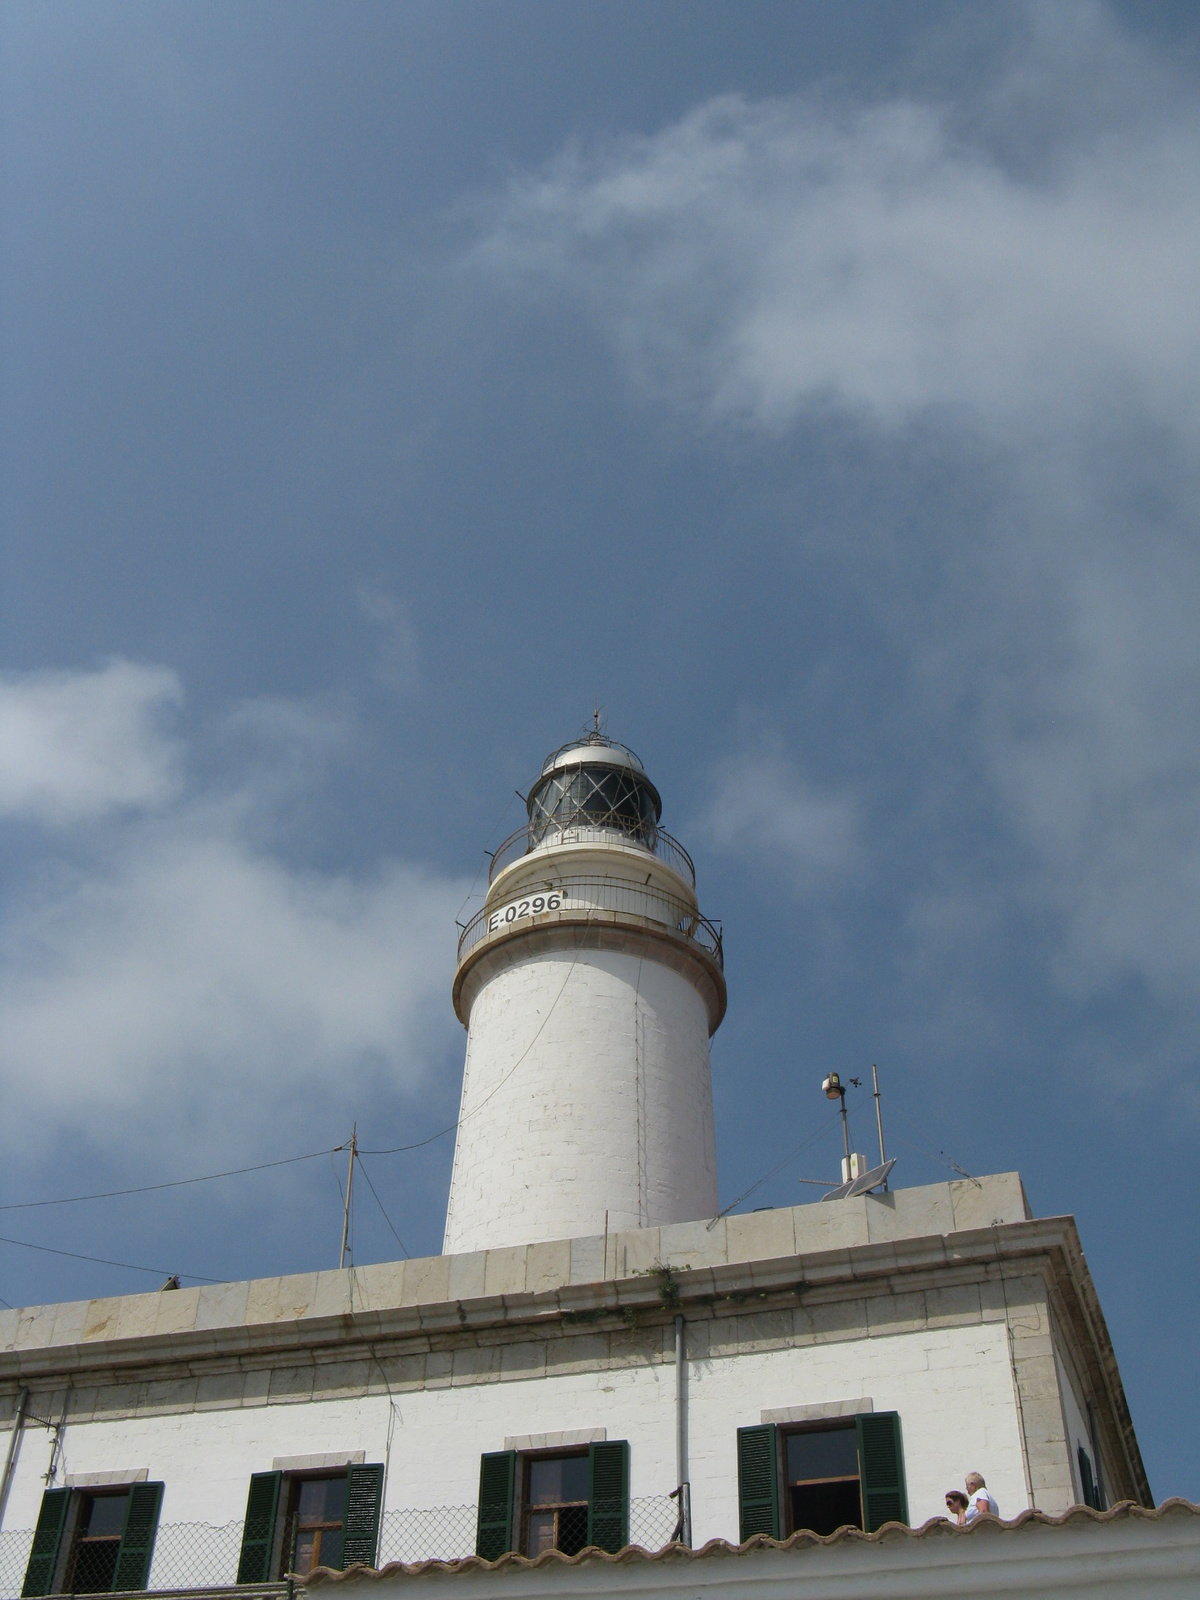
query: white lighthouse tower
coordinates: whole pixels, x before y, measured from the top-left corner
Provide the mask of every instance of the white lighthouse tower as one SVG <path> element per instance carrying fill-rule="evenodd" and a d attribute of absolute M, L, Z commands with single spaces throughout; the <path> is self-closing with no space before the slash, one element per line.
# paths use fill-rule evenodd
<path fill-rule="evenodd" d="M 635 753 L 594 731 L 548 756 L 527 800 L 529 823 L 502 845 L 493 859 L 485 905 L 461 935 L 453 994 L 455 1010 L 469 1032 L 444 1250 L 451 1253 L 602 1233 L 664 1224 L 713 1216 L 718 1208 L 709 1044 L 727 1005 L 720 933 L 699 911 L 692 862 L 686 851 L 659 826 L 661 799 Z"/>

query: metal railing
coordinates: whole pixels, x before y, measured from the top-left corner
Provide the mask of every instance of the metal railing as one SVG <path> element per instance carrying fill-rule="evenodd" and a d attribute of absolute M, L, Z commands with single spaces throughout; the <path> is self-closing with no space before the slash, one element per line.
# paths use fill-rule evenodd
<path fill-rule="evenodd" d="M 148 1591 L 186 1591 L 236 1587 L 244 1523 L 239 1519 L 220 1526 L 197 1522 L 160 1524 L 156 1535 L 148 1585 Z M 377 1565 L 461 1559 L 475 1554 L 477 1510 L 474 1504 L 428 1508 L 408 1508 L 386 1511 L 381 1518 Z M 668 1495 L 632 1498 L 629 1508 L 629 1542 L 652 1551 L 670 1544 L 677 1525 L 676 1502 Z M 20 1600 L 33 1538 L 33 1529 L 0 1531 L 0 1600 Z"/>
<path fill-rule="evenodd" d="M 564 910 L 616 912 L 644 917 L 692 940 L 723 968 L 722 934 L 719 927 L 703 916 L 690 904 L 659 889 L 610 878 L 566 876 L 541 893 L 516 896 L 512 902 L 495 910 L 481 909 L 464 928 L 458 943 L 458 963 L 487 935 L 525 921 L 536 923 L 539 917 Z"/>
<path fill-rule="evenodd" d="M 694 887 L 695 871 L 691 857 L 681 844 L 660 827 L 650 827 L 634 832 L 629 831 L 628 821 L 614 815 L 608 818 L 601 814 L 580 819 L 562 827 L 526 824 L 503 841 L 492 856 L 489 871 L 489 885 L 503 868 L 537 848 L 577 844 L 617 842 L 647 851 L 663 862 Z"/>

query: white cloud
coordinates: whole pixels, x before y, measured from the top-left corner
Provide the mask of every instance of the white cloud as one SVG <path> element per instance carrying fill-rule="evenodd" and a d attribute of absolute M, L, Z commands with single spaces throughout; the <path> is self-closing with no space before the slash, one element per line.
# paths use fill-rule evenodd
<path fill-rule="evenodd" d="M 863 106 L 826 94 L 758 103 L 726 96 L 651 136 L 566 153 L 542 171 L 516 178 L 500 198 L 472 255 L 475 265 L 517 290 L 570 297 L 601 323 L 641 391 L 669 397 L 702 427 L 726 426 L 776 436 L 838 413 L 888 445 L 938 433 L 969 442 L 993 499 L 971 525 L 914 531 L 901 554 L 873 551 L 869 529 L 847 526 L 845 582 L 872 608 L 878 635 L 906 661 L 904 725 L 933 748 L 961 713 L 952 766 L 989 787 L 1005 842 L 991 853 L 996 882 L 963 884 L 961 894 L 999 893 L 1056 934 L 1044 962 L 1049 981 L 1080 998 L 1136 977 L 1164 1004 L 1200 1005 L 1200 650 L 1195 619 L 1200 613 L 1200 112 L 1193 92 L 1098 6 L 1032 7 L 1019 14 L 1024 41 L 968 105 L 899 96 Z M 845 811 L 800 797 L 776 844 L 796 839 L 795 861 L 836 859 L 853 833 Z M 932 760 L 904 797 L 911 814 L 954 833 Z M 765 839 L 784 810 L 741 821 L 732 791 L 714 807 L 713 826 L 728 839 Z M 926 879 L 912 894 L 945 900 L 947 855 L 922 823 Z"/>
<path fill-rule="evenodd" d="M 851 795 L 822 793 L 810 784 L 779 750 L 764 748 L 726 760 L 715 770 L 711 802 L 695 826 L 698 835 L 787 879 L 794 891 L 803 896 L 818 894 L 844 882 L 860 863 L 861 851 L 857 803 Z"/>
<path fill-rule="evenodd" d="M 181 687 L 173 671 L 116 660 L 101 670 L 81 673 L 49 672 L 0 676 L 0 817 L 19 818 L 59 826 L 118 810 L 162 806 L 178 792 L 178 745 L 165 732 L 166 715 L 181 702 Z"/>
<path fill-rule="evenodd" d="M 1061 406 L 1099 410 L 1134 399 L 1195 427 L 1200 380 L 1200 273 L 1195 250 L 1196 196 L 1200 189 L 1200 119 L 1184 104 L 1169 123 L 1149 105 L 1141 125 L 1060 148 L 1050 168 L 1034 176 L 1013 170 L 983 144 L 966 142 L 952 109 L 903 99 L 853 110 L 820 98 L 755 103 L 723 96 L 655 136 L 622 142 L 592 155 L 569 151 L 544 172 L 513 182 L 475 259 L 513 281 L 551 283 L 582 299 L 605 320 L 635 376 L 706 415 L 779 429 L 812 408 L 847 408 L 891 428 L 930 408 L 969 407 L 976 426 L 1033 432 L 1056 426 Z"/>
<path fill-rule="evenodd" d="M 165 787 L 144 780 L 137 794 L 154 794 L 159 811 L 71 835 L 74 864 L 50 863 L 35 886 L 13 894 L 0 927 L 0 1096 L 6 1108 L 5 1137 L 25 1149 L 66 1127 L 103 1140 L 203 1148 L 226 1155 L 262 1147 L 263 1127 L 296 1139 L 334 1099 L 415 1090 L 456 1029 L 447 999 L 454 954 L 454 917 L 463 886 L 395 860 L 360 875 L 306 870 L 271 849 L 262 800 L 277 804 L 312 772 L 284 756 L 264 780 L 261 748 L 237 785 L 165 798 Z M 50 701 L 59 771 L 120 772 L 131 742 L 127 718 L 101 715 L 89 726 L 58 713 L 96 696 L 94 680 L 59 674 Z M 246 707 L 226 722 L 286 746 L 326 741 L 330 716 L 273 702 Z M 172 770 L 178 754 L 166 735 L 135 719 L 137 752 L 146 773 Z M 22 707 L 39 706 L 40 678 L 30 687 L 14 679 L 9 690 Z"/>

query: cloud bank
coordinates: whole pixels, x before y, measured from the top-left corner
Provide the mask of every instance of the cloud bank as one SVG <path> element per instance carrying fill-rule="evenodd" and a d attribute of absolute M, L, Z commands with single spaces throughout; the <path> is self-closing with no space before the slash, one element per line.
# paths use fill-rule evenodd
<path fill-rule="evenodd" d="M 262 1149 L 262 1129 L 300 1139 L 314 1117 L 339 1098 L 412 1092 L 453 1034 L 445 992 L 453 960 L 454 915 L 463 887 L 403 862 L 387 861 L 361 877 L 305 869 L 272 846 L 270 818 L 313 779 L 311 759 L 291 759 L 298 747 L 328 742 L 327 720 L 293 704 L 256 703 L 233 714 L 226 731 L 257 738 L 259 765 L 241 750 L 235 781 L 206 786 L 187 776 L 187 747 L 164 717 L 180 701 L 180 685 L 170 672 L 118 662 L 98 672 L 7 678 L 0 693 L 5 759 L 4 814 L 71 832 L 33 881 L 12 891 L 0 927 L 0 1088 L 7 1139 L 26 1153 L 67 1126 L 95 1139 L 233 1154 Z"/>
<path fill-rule="evenodd" d="M 1038 931 L 1047 983 L 1078 1001 L 1136 984 L 1160 1005 L 1200 1015 L 1200 546 L 1200 111 L 1169 65 L 1126 37 L 1103 6 L 1031 7 L 1002 67 L 958 100 L 913 92 L 853 105 L 833 92 L 762 102 L 723 96 L 653 135 L 566 151 L 542 170 L 516 176 L 487 216 L 470 261 L 517 296 L 566 299 L 605 330 L 637 396 L 669 401 L 700 430 L 787 444 L 796 431 L 849 422 L 863 448 L 902 452 L 932 438 L 955 441 L 989 486 L 979 520 L 915 531 L 904 551 L 881 554 L 868 528 L 844 527 L 845 585 L 872 606 L 877 630 L 904 661 L 905 730 L 931 748 L 956 740 L 953 764 L 978 791 L 1001 843 L 961 878 L 959 927 L 974 926 L 988 897 Z M 925 833 L 924 880 L 911 887 L 913 924 L 946 918 L 955 818 Z M 781 842 L 785 856 L 850 860 L 845 818 L 807 810 Z M 944 766 L 931 757 L 900 803 L 912 817 L 945 818 Z M 718 800 L 713 822 L 732 848 L 761 850 L 763 829 L 729 821 Z"/>

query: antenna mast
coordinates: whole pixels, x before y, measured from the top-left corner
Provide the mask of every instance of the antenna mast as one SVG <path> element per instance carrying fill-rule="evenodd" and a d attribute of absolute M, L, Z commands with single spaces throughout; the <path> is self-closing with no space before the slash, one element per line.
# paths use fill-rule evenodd
<path fill-rule="evenodd" d="M 344 1219 L 339 1265 L 339 1269 L 344 1268 L 347 1248 L 354 1164 L 357 1155 L 356 1134 L 356 1120 L 352 1129 L 352 1138 L 350 1142 L 350 1156 L 345 1200 Z"/>
<path fill-rule="evenodd" d="M 886 1166 L 886 1160 L 880 1102 L 880 1094 L 878 1082 L 877 1067 L 874 1063 L 872 1068 L 874 1089 L 873 1094 L 876 1109 L 880 1154 L 880 1166 Z M 887 1180 L 886 1175 L 883 1182 L 883 1190 L 887 1192 Z"/>

